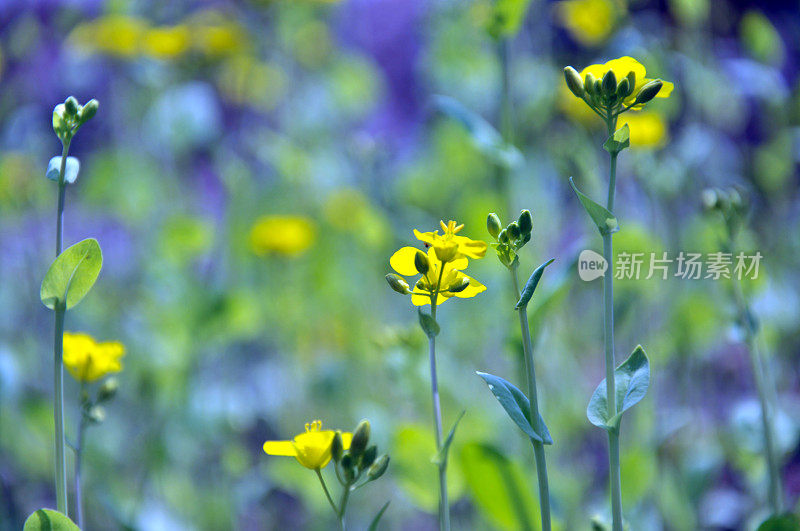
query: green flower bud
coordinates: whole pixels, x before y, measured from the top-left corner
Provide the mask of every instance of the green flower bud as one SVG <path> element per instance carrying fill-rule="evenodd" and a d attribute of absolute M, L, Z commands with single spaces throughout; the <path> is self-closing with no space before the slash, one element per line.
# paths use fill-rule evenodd
<path fill-rule="evenodd" d="M 508 229 L 503 229 L 499 234 L 498 237 L 498 241 L 501 243 L 508 243 L 509 241 Z"/>
<path fill-rule="evenodd" d="M 629 90 L 627 96 L 631 94 L 635 88 L 636 84 L 636 77 L 635 72 L 631 71 L 627 74 L 626 78 L 628 81 L 629 86 Z"/>
<path fill-rule="evenodd" d="M 78 113 L 79 109 L 79 105 L 77 99 L 73 96 L 71 96 L 66 99 L 64 103 L 64 107 L 66 112 L 68 116 L 74 116 Z"/>
<path fill-rule="evenodd" d="M 100 423 L 104 421 L 106 417 L 105 409 L 102 406 L 96 405 L 90 408 L 87 413 L 87 416 L 90 421 L 94 423 Z"/>
<path fill-rule="evenodd" d="M 371 466 L 374 462 L 376 458 L 377 454 L 377 446 L 373 445 L 368 447 L 362 456 L 359 464 L 359 468 L 363 470 Z"/>
<path fill-rule="evenodd" d="M 391 273 L 386 275 L 386 280 L 390 287 L 395 291 L 401 294 L 410 294 L 410 289 L 408 283 L 404 279 L 398 275 Z"/>
<path fill-rule="evenodd" d="M 338 463 L 342 459 L 344 451 L 342 438 L 341 434 L 338 430 L 334 436 L 333 440 L 331 444 L 331 456 L 334 462 Z"/>
<path fill-rule="evenodd" d="M 624 98 L 629 95 L 630 89 L 629 82 L 627 78 L 623 78 L 619 83 L 616 90 L 616 94 L 620 99 Z"/>
<path fill-rule="evenodd" d="M 523 209 L 520 214 L 517 221 L 520 230 L 523 235 L 528 234 L 532 231 L 532 216 L 529 210 Z"/>
<path fill-rule="evenodd" d="M 372 465 L 368 471 L 368 478 L 370 481 L 375 480 L 382 476 L 386 471 L 388 467 L 390 459 L 388 455 L 382 454 Z"/>
<path fill-rule="evenodd" d="M 584 91 L 591 96 L 595 94 L 596 82 L 596 78 L 591 73 L 587 73 L 584 79 Z"/>
<path fill-rule="evenodd" d="M 61 138 L 69 132 L 70 128 L 66 116 L 65 104 L 59 104 L 54 108 L 52 120 L 54 132 Z"/>
<path fill-rule="evenodd" d="M 79 118 L 82 124 L 90 119 L 96 114 L 99 107 L 99 103 L 96 99 L 92 99 L 86 103 L 81 110 Z"/>
<path fill-rule="evenodd" d="M 662 88 L 663 83 L 660 79 L 656 79 L 645 84 L 638 93 L 634 104 L 643 104 L 648 102 L 654 98 Z"/>
<path fill-rule="evenodd" d="M 365 450 L 369 441 L 370 433 L 370 425 L 369 421 L 365 419 L 360 422 L 353 433 L 349 452 L 354 458 L 358 458 Z"/>
<path fill-rule="evenodd" d="M 584 85 L 578 72 L 571 66 L 564 67 L 565 80 L 568 87 L 572 92 L 575 96 L 581 98 L 584 93 Z"/>
<path fill-rule="evenodd" d="M 455 281 L 446 290 L 451 293 L 458 293 L 465 290 L 470 284 L 469 279 L 465 278 L 460 279 Z"/>
<path fill-rule="evenodd" d="M 509 224 L 506 229 L 509 237 L 511 241 L 519 239 L 521 235 L 521 231 L 519 226 L 516 221 Z"/>
<path fill-rule="evenodd" d="M 603 95 L 602 80 L 595 80 L 594 85 L 594 92 L 595 96 L 599 96 L 598 97 Z"/>
<path fill-rule="evenodd" d="M 417 251 L 414 259 L 415 267 L 420 274 L 424 275 L 428 272 L 429 268 L 429 263 L 428 259 L 426 255 L 420 251 Z"/>
<path fill-rule="evenodd" d="M 110 377 L 102 384 L 98 391 L 98 401 L 103 402 L 111 400 L 116 395 L 119 385 L 118 381 L 115 377 Z"/>
<path fill-rule="evenodd" d="M 352 483 L 355 478 L 354 464 L 355 466 L 354 457 L 349 453 L 342 456 L 341 462 L 340 462 L 344 477 L 347 483 Z"/>
<path fill-rule="evenodd" d="M 612 70 L 608 70 L 604 76 L 602 82 L 602 89 L 603 93 L 606 97 L 610 97 L 616 94 L 617 87 L 617 83 L 616 76 Z"/>
<path fill-rule="evenodd" d="M 496 240 L 502 228 L 500 220 L 496 213 L 490 213 L 487 218 L 487 229 L 490 235 Z"/>
<path fill-rule="evenodd" d="M 420 277 L 415 284 L 415 288 L 425 291 L 431 291 L 431 287 L 427 282 L 424 277 Z"/>

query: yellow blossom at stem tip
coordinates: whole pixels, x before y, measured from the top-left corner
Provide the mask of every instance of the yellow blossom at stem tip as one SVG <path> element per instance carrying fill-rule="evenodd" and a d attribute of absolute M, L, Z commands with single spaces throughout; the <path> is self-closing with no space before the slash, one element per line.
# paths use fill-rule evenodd
<path fill-rule="evenodd" d="M 484 257 L 487 249 L 486 242 L 456 235 L 464 228 L 463 224 L 459 225 L 454 221 L 450 220 L 446 225 L 442 220 L 440 224 L 443 232 L 442 236 L 438 234 L 438 230 L 423 233 L 415 229 L 414 233 L 417 238 L 433 248 L 441 261 L 448 262 L 452 260 L 466 257 L 469 258 L 479 259 Z"/>
<path fill-rule="evenodd" d="M 460 271 L 468 266 L 468 259 L 464 257 L 457 258 L 443 263 L 438 257 L 435 248 L 431 246 L 426 253 L 414 247 L 407 246 L 400 249 L 390 258 L 390 264 L 395 271 L 401 275 L 412 276 L 420 273 L 415 264 L 415 258 L 418 253 L 426 257 L 429 268 L 416 282 L 412 291 L 412 304 L 419 307 L 431 303 L 431 299 L 435 296 L 437 306 L 452 297 L 465 298 L 470 298 L 486 290 L 486 286 Z"/>
<path fill-rule="evenodd" d="M 98 342 L 88 334 L 82 333 L 73 333 L 65 332 L 63 336 L 63 364 L 78 382 L 87 383 L 95 381 L 111 373 L 122 371 L 122 364 L 120 360 L 125 354 L 125 347 L 119 342 Z"/>
<path fill-rule="evenodd" d="M 300 464 L 309 469 L 318 470 L 323 468 L 331 461 L 331 446 L 336 430 L 321 430 L 322 423 L 319 419 L 305 424 L 305 432 L 298 435 L 289 441 L 266 441 L 263 446 L 263 451 L 269 455 L 295 457 Z M 349 449 L 353 433 L 341 432 L 343 446 L 345 450 Z"/>
<path fill-rule="evenodd" d="M 626 106 L 632 105 L 636 99 L 636 96 L 644 85 L 654 80 L 654 78 L 646 78 L 646 68 L 634 58 L 628 56 L 624 56 L 617 59 L 614 59 L 602 64 L 593 64 L 583 69 L 580 73 L 580 77 L 584 80 L 587 74 L 592 74 L 596 80 L 602 80 L 605 75 L 608 71 L 613 71 L 617 80 L 622 80 L 632 72 L 635 78 L 633 91 L 621 102 Z M 674 89 L 674 84 L 670 82 L 662 80 L 663 85 L 655 97 L 660 98 L 668 98 Z M 641 109 L 644 105 L 637 105 L 631 108 L 635 110 Z"/>

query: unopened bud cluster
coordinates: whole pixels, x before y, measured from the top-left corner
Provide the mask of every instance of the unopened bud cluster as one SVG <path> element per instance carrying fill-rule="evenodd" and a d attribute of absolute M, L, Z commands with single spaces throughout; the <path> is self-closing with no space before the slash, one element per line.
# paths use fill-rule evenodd
<path fill-rule="evenodd" d="M 81 393 L 81 408 L 84 419 L 90 423 L 96 424 L 104 421 L 106 416 L 105 407 L 101 404 L 111 401 L 116 395 L 119 385 L 118 381 L 115 377 L 110 377 L 103 382 L 99 388 L 95 397 L 91 397 L 87 389 L 84 389 Z"/>
<path fill-rule="evenodd" d="M 532 216 L 529 210 L 523 209 L 516 220 L 510 223 L 504 229 L 499 218 L 496 213 L 490 213 L 487 218 L 487 229 L 490 235 L 498 242 L 491 244 L 496 250 L 498 257 L 503 264 L 509 267 L 514 263 L 517 257 L 517 251 L 523 247 L 531 239 L 532 227 Z"/>
<path fill-rule="evenodd" d="M 601 110 L 603 115 L 616 114 L 622 110 L 623 103 L 631 97 L 636 86 L 636 76 L 633 71 L 629 72 L 626 77 L 618 80 L 613 70 L 608 70 L 601 79 L 597 79 L 591 72 L 582 79 L 579 73 L 570 65 L 564 68 L 565 79 L 568 87 L 574 95 L 586 101 L 589 105 L 597 110 Z M 648 82 L 639 89 L 633 102 L 629 104 L 625 110 L 630 107 L 643 105 L 656 97 L 664 84 L 659 78 Z"/>
<path fill-rule="evenodd" d="M 716 212 L 720 213 L 725 221 L 731 235 L 735 235 L 739 228 L 747 213 L 749 206 L 744 193 L 740 188 L 736 187 L 726 189 L 716 188 L 708 188 L 703 191 L 701 197 L 704 210 L 708 212 Z"/>
<path fill-rule="evenodd" d="M 370 435 L 370 424 L 368 420 L 362 420 L 354 430 L 349 449 L 345 450 L 341 433 L 337 432 L 334 436 L 331 447 L 331 456 L 336 468 L 337 477 L 344 487 L 349 489 L 364 476 L 365 480 L 362 485 L 378 479 L 386 472 L 390 460 L 388 455 L 384 454 L 378 455 L 377 445 L 369 445 Z"/>
<path fill-rule="evenodd" d="M 54 131 L 64 145 L 69 143 L 77 130 L 82 125 L 94 116 L 98 110 L 99 104 L 97 100 L 92 99 L 83 105 L 80 105 L 74 96 L 69 96 L 64 103 L 58 105 L 54 108 L 52 120 Z"/>

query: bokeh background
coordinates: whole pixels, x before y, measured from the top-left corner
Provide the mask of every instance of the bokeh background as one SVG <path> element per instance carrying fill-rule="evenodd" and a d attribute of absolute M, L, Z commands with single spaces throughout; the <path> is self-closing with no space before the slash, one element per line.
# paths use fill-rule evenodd
<path fill-rule="evenodd" d="M 0 528 L 17 530 L 32 509 L 55 505 L 52 481 L 52 314 L 39 302 L 38 289 L 54 248 L 56 186 L 44 177 L 48 159 L 61 151 L 50 124 L 52 107 L 69 95 L 100 100 L 100 113 L 78 133 L 70 153 L 82 161 L 80 180 L 67 191 L 65 243 L 96 236 L 105 252 L 104 271 L 89 297 L 67 315 L 67 328 L 127 345 L 119 392 L 103 424 L 90 428 L 84 462 L 87 529 L 326 529 L 335 525 L 314 474 L 289 458 L 267 457 L 260 448 L 265 439 L 288 439 L 317 417 L 328 427 L 352 429 L 361 417 L 371 419 L 375 441 L 393 457 L 387 476 L 354 496 L 348 516 L 353 529 L 363 528 L 387 499 L 392 502 L 383 522 L 387 529 L 435 529 L 436 495 L 426 345 L 410 301 L 387 288 L 388 257 L 400 246 L 416 243 L 411 229 L 434 230 L 440 219 L 464 222 L 467 236 L 486 239 L 485 217 L 494 210 L 508 223 L 523 207 L 534 212 L 534 237 L 522 252 L 522 275 L 555 256 L 531 304 L 542 413 L 556 442 L 548 451 L 555 514 L 563 529 L 587 529 L 592 516 L 606 517 L 607 437 L 585 419 L 586 403 L 603 375 L 600 282 L 579 281 L 574 262 L 580 250 L 602 245 L 567 183 L 570 176 L 590 195 L 603 198 L 607 171 L 602 125 L 566 94 L 561 70 L 631 54 L 645 65 L 650 76 L 675 81 L 676 92 L 631 119 L 634 146 L 619 158 L 616 249 L 634 252 L 719 251 L 722 222 L 701 212 L 700 191 L 707 186 L 742 185 L 754 206 L 742 246 L 764 254 L 759 280 L 746 286 L 762 326 L 760 335 L 780 405 L 776 425 L 788 508 L 800 495 L 800 343 L 798 162 L 800 158 L 800 17 L 797 3 L 717 0 L 534 0 L 522 19 L 498 25 L 491 0 L 253 0 L 247 1 L 3 0 L 0 14 Z M 652 383 L 647 397 L 626 416 L 622 432 L 622 478 L 625 515 L 636 530 L 750 529 L 765 516 L 765 467 L 760 456 L 759 411 L 745 347 L 726 282 L 672 279 L 616 282 L 618 359 L 642 343 L 652 359 Z M 491 252 L 469 269 L 489 290 L 473 299 L 451 301 L 440 308 L 439 372 L 446 426 L 466 409 L 451 455 L 450 483 L 455 528 L 462 529 L 536 529 L 538 510 L 531 449 L 474 372 L 483 369 L 522 384 L 521 346 L 507 273 Z M 67 433 L 74 438 L 78 417 L 77 385 L 67 378 Z"/>

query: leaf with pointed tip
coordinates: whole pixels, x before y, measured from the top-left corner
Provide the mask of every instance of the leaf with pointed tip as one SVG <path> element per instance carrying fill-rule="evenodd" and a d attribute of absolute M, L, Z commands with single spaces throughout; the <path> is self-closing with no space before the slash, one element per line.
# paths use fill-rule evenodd
<path fill-rule="evenodd" d="M 420 325 L 424 332 L 429 338 L 433 338 L 440 333 L 440 328 L 438 324 L 432 316 L 423 312 L 418 308 L 418 314 Z"/>
<path fill-rule="evenodd" d="M 627 123 L 607 139 L 603 146 L 605 150 L 612 154 L 617 154 L 630 145 L 629 125 Z"/>
<path fill-rule="evenodd" d="M 524 393 L 511 383 L 500 377 L 483 372 L 477 371 L 475 372 L 485 381 L 491 391 L 509 416 L 526 435 L 535 440 L 550 445 L 554 443 L 543 418 L 539 414 L 539 422 L 542 427 L 543 434 L 538 434 L 531 423 L 530 414 L 530 401 Z"/>
<path fill-rule="evenodd" d="M 64 182 L 71 184 L 77 180 L 80 168 L 80 163 L 78 159 L 68 155 L 65 167 Z M 60 173 L 62 156 L 57 156 L 50 159 L 46 172 L 46 177 L 53 181 L 58 182 Z"/>
<path fill-rule="evenodd" d="M 465 414 L 466 410 L 462 410 L 462 411 L 454 423 L 437 455 L 433 460 L 434 464 L 440 467 L 446 468 L 449 450 L 453 440 L 457 426 Z"/>
<path fill-rule="evenodd" d="M 383 506 L 373 519 L 368 528 L 368 531 L 376 531 L 380 520 L 390 504 L 392 500 L 388 500 Z"/>
<path fill-rule="evenodd" d="M 79 527 L 70 519 L 65 515 L 57 511 L 49 509 L 39 509 L 31 514 L 26 520 L 24 524 L 23 531 L 80 531 Z"/>
<path fill-rule="evenodd" d="M 98 277 L 102 264 L 102 253 L 97 240 L 90 238 L 77 243 L 63 251 L 52 263 L 45 276 L 41 286 L 40 296 L 43 303 L 47 308 L 54 309 L 59 304 L 64 304 L 66 309 L 71 308 L 80 302 L 90 290 Z"/>
<path fill-rule="evenodd" d="M 480 116 L 467 108 L 457 100 L 446 96 L 438 95 L 433 97 L 433 105 L 438 111 L 460 124 L 466 131 L 475 147 L 495 163 L 509 169 L 521 166 L 524 157 L 516 147 L 504 141 L 501 135 L 496 129 Z"/>
<path fill-rule="evenodd" d="M 602 235 L 614 233 L 619 230 L 618 222 L 615 216 L 607 209 L 594 201 L 579 190 L 576 186 L 571 176 L 570 179 L 570 184 L 577 195 L 581 203 L 596 225 Z"/>
<path fill-rule="evenodd" d="M 514 309 L 527 308 L 528 303 L 532 297 L 546 267 L 552 263 L 555 259 L 551 259 L 541 265 L 532 273 L 525 285 L 520 298 Z"/>
<path fill-rule="evenodd" d="M 639 345 L 628 358 L 614 371 L 616 406 L 616 410 L 613 415 L 609 414 L 607 404 L 607 384 L 605 378 L 598 386 L 594 392 L 587 409 L 587 416 L 591 423 L 608 431 L 617 430 L 623 413 L 638 402 L 644 397 L 649 386 L 650 374 L 649 361 L 643 348 Z"/>

